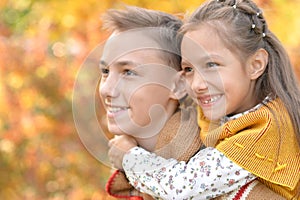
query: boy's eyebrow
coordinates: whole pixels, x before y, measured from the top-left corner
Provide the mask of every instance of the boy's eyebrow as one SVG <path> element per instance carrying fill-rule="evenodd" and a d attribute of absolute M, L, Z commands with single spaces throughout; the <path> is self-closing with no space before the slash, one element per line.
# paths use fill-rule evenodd
<path fill-rule="evenodd" d="M 100 60 L 99 66 L 105 66 L 105 67 L 109 65 L 103 60 Z"/>
<path fill-rule="evenodd" d="M 139 63 L 138 63 L 131 61 L 123 60 L 125 61 L 119 61 L 115 63 L 116 65 L 121 66 L 128 66 L 126 65 L 135 67 L 141 64 Z"/>
<path fill-rule="evenodd" d="M 118 61 L 114 63 L 114 65 L 121 66 L 128 66 L 126 65 L 130 66 L 134 66 L 135 67 L 140 65 L 142 64 L 131 61 L 126 60 L 122 61 Z M 99 65 L 102 66 L 108 67 L 106 66 L 110 65 L 103 60 L 100 60 L 100 61 Z"/>

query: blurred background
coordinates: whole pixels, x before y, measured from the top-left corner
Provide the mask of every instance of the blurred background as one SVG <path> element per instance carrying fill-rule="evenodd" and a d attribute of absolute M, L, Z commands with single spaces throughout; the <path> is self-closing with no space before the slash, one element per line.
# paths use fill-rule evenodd
<path fill-rule="evenodd" d="M 160 10 L 176 14 L 188 11 L 192 12 L 203 1 L 199 0 L 122 0 L 22 0 L 0 0 L 0 7 L 0 199 L 49 199 L 53 200 L 70 199 L 110 199 L 104 191 L 105 183 L 110 173 L 110 168 L 93 157 L 86 149 L 77 134 L 72 114 L 72 92 L 77 73 L 88 54 L 108 37 L 108 33 L 101 29 L 101 14 L 110 8 L 119 8 L 125 4 Z M 276 34 L 283 43 L 288 51 L 294 65 L 298 77 L 300 77 L 300 0 L 255 0 L 264 9 L 265 15 L 268 20 L 270 29 Z"/>

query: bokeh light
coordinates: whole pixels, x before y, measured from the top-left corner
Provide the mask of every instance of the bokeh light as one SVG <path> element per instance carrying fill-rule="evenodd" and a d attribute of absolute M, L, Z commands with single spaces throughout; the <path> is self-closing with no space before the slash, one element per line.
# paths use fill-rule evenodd
<path fill-rule="evenodd" d="M 126 4 L 140 6 L 147 8 L 160 10 L 176 14 L 182 14 L 186 11 L 192 12 L 203 0 L 194 0 L 189 1 L 173 0 L 84 0 L 67 0 L 63 1 L 55 0 L 48 1 L 34 0 L 1 0 L 0 5 L 0 164 L 0 199 L 108 199 L 112 199 L 104 191 L 105 183 L 110 174 L 110 168 L 97 160 L 87 151 L 77 133 L 73 119 L 72 110 L 72 93 L 75 79 L 80 67 L 91 51 L 108 37 L 108 33 L 101 29 L 101 14 L 110 8 L 119 8 Z M 283 43 L 288 51 L 298 76 L 300 78 L 300 12 L 300 0 L 289 1 L 255 0 L 263 7 L 271 29 Z M 99 109 L 100 123 L 103 112 Z"/>

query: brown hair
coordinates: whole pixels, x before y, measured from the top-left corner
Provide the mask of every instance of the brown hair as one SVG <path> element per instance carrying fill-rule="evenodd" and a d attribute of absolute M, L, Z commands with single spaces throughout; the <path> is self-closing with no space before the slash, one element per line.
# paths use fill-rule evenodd
<path fill-rule="evenodd" d="M 220 37 L 227 47 L 240 56 L 240 60 L 244 60 L 261 48 L 263 48 L 269 53 L 269 60 L 265 71 L 257 80 L 255 88 L 255 94 L 258 100 L 262 101 L 267 95 L 271 94 L 281 99 L 286 107 L 292 120 L 295 131 L 297 133 L 298 143 L 300 145 L 300 132 L 299 128 L 300 120 L 300 92 L 298 83 L 296 78 L 288 55 L 283 46 L 277 38 L 268 28 L 267 23 L 261 11 L 253 1 L 249 0 L 209 0 L 203 4 L 195 11 L 182 28 L 182 32 L 185 33 L 188 31 L 197 29 L 199 25 L 204 24 L 213 28 Z"/>
<path fill-rule="evenodd" d="M 162 52 L 163 60 L 167 60 L 169 65 L 178 71 L 181 69 L 180 45 L 182 37 L 178 37 L 178 31 L 181 27 L 183 23 L 180 19 L 170 14 L 154 10 L 152 10 L 131 6 L 126 6 L 124 10 L 112 9 L 108 10 L 103 16 L 103 27 L 108 30 L 120 32 L 126 31 L 134 29 L 147 28 L 157 28 L 155 32 L 159 31 L 159 38 L 157 34 L 145 33 L 157 42 L 165 53 Z"/>

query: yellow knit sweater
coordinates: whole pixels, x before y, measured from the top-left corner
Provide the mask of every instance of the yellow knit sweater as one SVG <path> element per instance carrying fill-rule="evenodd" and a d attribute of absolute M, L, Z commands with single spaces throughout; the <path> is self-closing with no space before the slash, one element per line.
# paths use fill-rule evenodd
<path fill-rule="evenodd" d="M 289 199 L 299 199 L 300 161 L 300 151 L 292 124 L 286 108 L 278 98 L 266 104 L 257 110 L 241 116 L 237 119 L 229 121 L 220 126 L 209 122 L 204 116 L 200 108 L 198 108 L 198 123 L 201 128 L 200 136 L 206 146 L 213 146 L 226 155 L 230 159 L 240 166 L 259 177 L 263 183 L 278 193 Z"/>

